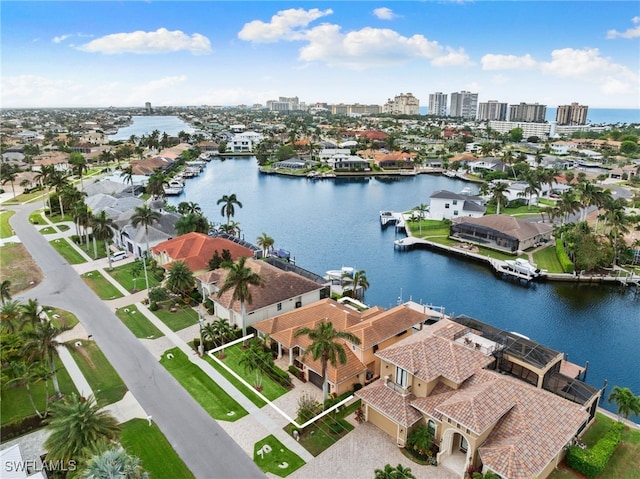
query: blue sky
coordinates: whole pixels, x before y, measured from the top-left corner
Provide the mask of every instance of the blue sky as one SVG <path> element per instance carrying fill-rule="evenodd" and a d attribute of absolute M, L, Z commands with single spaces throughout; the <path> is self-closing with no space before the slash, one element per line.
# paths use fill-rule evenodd
<path fill-rule="evenodd" d="M 401 92 L 411 92 L 427 107 L 429 93 L 467 90 L 479 93 L 479 101 L 536 102 L 554 106 L 575 102 L 601 108 L 640 108 L 640 4 L 636 1 L 539 1 L 535 2 L 503 1 L 378 1 L 256 1 L 148 1 L 101 1 L 3 1 L 0 5 L 1 39 L 1 70 L 0 99 L 2 107 L 85 107 L 163 105 L 229 105 L 261 103 L 283 96 L 297 96 L 304 102 L 381 104 Z"/>

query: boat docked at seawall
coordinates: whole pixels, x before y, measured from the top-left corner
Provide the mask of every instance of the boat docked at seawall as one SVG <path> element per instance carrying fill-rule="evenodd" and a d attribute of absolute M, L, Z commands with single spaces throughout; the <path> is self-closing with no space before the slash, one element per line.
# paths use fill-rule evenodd
<path fill-rule="evenodd" d="M 508 268 L 509 268 L 516 272 L 532 277 L 537 277 L 541 275 L 542 271 L 534 264 L 522 258 L 517 258 L 514 260 L 506 260 L 505 262 Z"/>
<path fill-rule="evenodd" d="M 165 195 L 170 196 L 180 195 L 184 188 L 184 182 L 180 179 L 175 178 L 171 180 L 163 188 Z"/>
<path fill-rule="evenodd" d="M 330 270 L 326 272 L 325 278 L 330 281 L 334 281 L 341 282 L 345 280 L 353 277 L 354 271 L 354 267 L 344 267 L 344 265 L 341 269 L 337 270 Z"/>

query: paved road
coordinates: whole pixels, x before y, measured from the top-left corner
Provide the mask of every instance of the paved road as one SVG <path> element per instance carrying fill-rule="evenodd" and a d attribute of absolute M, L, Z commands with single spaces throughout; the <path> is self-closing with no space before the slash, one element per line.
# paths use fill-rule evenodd
<path fill-rule="evenodd" d="M 198 479 L 217 478 L 244 479 L 265 477 L 249 457 L 156 360 L 81 279 L 71 266 L 50 246 L 45 238 L 28 221 L 29 214 L 39 208 L 40 203 L 13 208 L 16 212 L 10 221 L 12 227 L 41 269 L 45 277 L 40 285 L 17 298 L 23 300 L 30 298 L 38 299 L 39 303 L 72 311 L 89 332 L 146 412 L 150 414 L 184 462 Z"/>

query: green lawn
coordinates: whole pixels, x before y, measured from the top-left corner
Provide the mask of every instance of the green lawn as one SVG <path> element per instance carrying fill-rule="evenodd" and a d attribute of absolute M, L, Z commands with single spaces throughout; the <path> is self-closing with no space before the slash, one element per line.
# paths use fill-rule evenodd
<path fill-rule="evenodd" d="M 555 246 L 556 245 L 550 244 L 550 246 L 538 251 L 533 254 L 534 261 L 541 270 L 546 270 L 550 273 L 564 273 L 557 257 Z"/>
<path fill-rule="evenodd" d="M 42 211 L 36 211 L 32 213 L 31 213 L 29 217 L 29 220 L 31 224 L 36 225 L 41 225 L 46 224 L 46 222 L 42 215 Z"/>
<path fill-rule="evenodd" d="M 246 397 L 253 402 L 256 406 L 260 408 L 264 407 L 267 403 L 258 396 L 257 395 L 255 389 L 247 387 L 236 378 L 223 367 L 221 366 L 209 356 L 205 354 L 204 359 L 210 364 L 224 377 L 242 393 Z"/>
<path fill-rule="evenodd" d="M 305 464 L 304 460 L 288 449 L 273 435 L 269 435 L 254 445 L 254 451 L 253 460 L 264 473 L 268 472 L 284 478 Z"/>
<path fill-rule="evenodd" d="M 501 206 L 500 213 L 501 214 L 516 216 L 539 214 L 541 207 L 534 205 L 529 206 L 525 205 L 524 206 L 512 207 L 507 207 Z M 496 214 L 497 209 L 495 205 L 488 204 L 486 210 L 486 215 L 492 214 Z"/>
<path fill-rule="evenodd" d="M 335 419 L 334 420 L 331 413 L 305 428 L 300 434 L 300 444 L 308 450 L 313 456 L 317 456 L 343 437 L 355 427 L 343 418 Z M 295 428 L 292 424 L 288 424 L 284 429 L 291 435 Z"/>
<path fill-rule="evenodd" d="M 56 327 L 65 326 L 72 328 L 78 324 L 79 322 L 78 318 L 72 313 L 68 311 L 60 309 L 54 307 L 46 306 L 45 309 L 48 316 L 51 321 Z"/>
<path fill-rule="evenodd" d="M 128 306 L 116 309 L 116 315 L 137 338 L 150 339 L 155 339 L 163 336 L 163 333 L 157 328 L 142 314 L 139 311 L 135 305 L 128 305 Z"/>
<path fill-rule="evenodd" d="M 247 411 L 243 408 L 203 371 L 189 360 L 187 356 L 178 348 L 172 348 L 164 353 L 160 362 L 207 412 L 215 419 L 233 422 L 247 415 Z M 171 359 L 169 355 L 174 355 Z"/>
<path fill-rule="evenodd" d="M 70 264 L 79 264 L 87 262 L 82 255 L 65 239 L 55 239 L 57 240 L 50 241 L 51 246 Z"/>
<path fill-rule="evenodd" d="M 616 449 L 605 469 L 598 479 L 636 479 L 640 478 L 640 429 L 631 429 L 627 427 L 622 431 L 622 440 Z M 592 447 L 609 429 L 614 420 L 603 414 L 597 413 L 595 422 L 584 435 L 583 440 L 588 447 Z M 563 463 L 563 467 L 553 472 L 549 477 L 551 479 L 582 479 L 583 477 L 570 469 Z"/>
<path fill-rule="evenodd" d="M 31 405 L 25 387 L 7 386 L 0 389 L 0 395 L 2 407 L 0 407 L 0 423 L 3 424 L 36 414 Z M 64 394 L 78 393 L 69 375 L 59 359 L 56 359 L 57 374 L 61 392 Z M 31 385 L 31 391 L 37 407 L 42 411 L 45 406 L 46 386 L 44 382 Z M 49 380 L 48 390 L 49 396 L 53 396 L 54 392 L 52 381 Z"/>
<path fill-rule="evenodd" d="M 69 226 L 65 224 L 62 224 L 58 226 L 58 230 L 55 229 L 54 227 L 50 226 L 45 227 L 39 230 L 40 233 L 44 235 L 54 234 L 58 232 L 59 229 L 61 231 L 65 231 L 69 230 Z"/>
<path fill-rule="evenodd" d="M 244 351 L 241 344 L 236 344 L 236 345 L 229 347 L 224 350 L 226 356 L 223 360 L 223 363 L 235 372 L 252 386 L 255 379 L 255 374 L 248 374 L 240 363 Z M 266 398 L 272 401 L 283 395 L 289 391 L 288 389 L 272 380 L 272 379 L 265 374 L 263 374 L 263 379 L 262 384 L 263 388 L 261 392 Z"/>
<path fill-rule="evenodd" d="M 152 478 L 172 478 L 189 479 L 194 477 L 159 429 L 154 423 L 150 427 L 145 419 L 133 419 L 121 425 L 120 442 L 128 453 L 139 458 L 144 469 L 148 472 Z"/>
<path fill-rule="evenodd" d="M 118 283 L 131 293 L 134 293 L 145 289 L 146 287 L 144 274 L 142 266 L 139 261 L 135 261 L 121 265 L 116 267 L 117 263 L 112 263 L 113 267 L 110 271 L 107 271 Z M 149 270 L 149 287 L 152 288 L 158 285 L 160 283 L 155 278 L 153 274 Z M 138 268 L 139 272 L 135 280 L 131 272 L 137 268 Z"/>
<path fill-rule="evenodd" d="M 7 238 L 13 236 L 15 233 L 9 224 L 9 219 L 16 213 L 12 211 L 4 211 L 0 213 L 0 238 Z"/>
<path fill-rule="evenodd" d="M 73 341 L 67 343 L 74 359 L 94 392 L 95 398 L 99 405 L 103 406 L 114 403 L 122 399 L 127 391 L 127 387 L 118 374 L 108 361 L 95 342 L 82 340 L 82 346 L 76 348 Z"/>
<path fill-rule="evenodd" d="M 81 277 L 86 284 L 103 300 L 109 300 L 123 297 L 123 294 L 99 272 L 98 270 L 85 273 Z"/>
<path fill-rule="evenodd" d="M 197 311 L 187 306 L 182 305 L 177 308 L 175 312 L 171 312 L 170 305 L 164 304 L 161 308 L 153 312 L 159 319 L 173 331 L 178 331 L 198 323 L 198 315 Z"/>

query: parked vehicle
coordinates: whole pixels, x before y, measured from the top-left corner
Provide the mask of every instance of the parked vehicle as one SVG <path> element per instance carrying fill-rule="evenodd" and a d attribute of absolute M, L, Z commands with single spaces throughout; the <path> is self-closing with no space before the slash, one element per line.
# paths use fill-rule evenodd
<path fill-rule="evenodd" d="M 127 252 L 125 251 L 119 251 L 110 255 L 110 259 L 113 261 L 118 261 L 124 259 L 126 259 L 127 255 Z"/>

